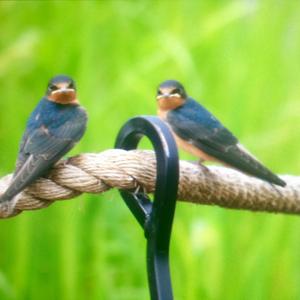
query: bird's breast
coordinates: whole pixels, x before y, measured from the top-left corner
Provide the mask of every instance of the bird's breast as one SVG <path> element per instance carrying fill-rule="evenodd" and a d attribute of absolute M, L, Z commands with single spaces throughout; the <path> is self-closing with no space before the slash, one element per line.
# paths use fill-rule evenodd
<path fill-rule="evenodd" d="M 158 108 L 157 113 L 160 118 L 165 121 L 166 121 L 168 112 L 169 112 L 169 110 L 165 110 Z"/>
<path fill-rule="evenodd" d="M 217 159 L 212 156 L 211 156 L 203 151 L 199 148 L 194 145 L 188 141 L 185 140 L 181 138 L 176 134 L 173 132 L 177 145 L 185 151 L 205 161 L 218 161 Z"/>

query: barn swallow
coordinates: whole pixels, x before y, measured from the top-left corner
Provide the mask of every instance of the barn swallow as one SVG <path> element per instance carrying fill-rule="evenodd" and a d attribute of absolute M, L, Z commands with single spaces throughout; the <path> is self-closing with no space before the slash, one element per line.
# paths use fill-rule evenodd
<path fill-rule="evenodd" d="M 160 84 L 157 91 L 158 113 L 159 117 L 167 122 L 173 133 L 177 144 L 184 150 L 199 158 L 203 161 L 207 160 L 219 162 L 266 181 L 270 183 L 284 187 L 287 184 L 263 165 L 239 143 L 238 139 L 226 128 L 222 125 L 220 121 L 201 105 L 192 98 L 188 96 L 182 84 L 174 80 L 167 80 Z"/>
<path fill-rule="evenodd" d="M 26 129 L 21 140 L 15 171 L 11 182 L 8 188 L 0 197 L 0 203 L 11 201 L 14 197 L 38 178 L 44 176 L 51 167 L 71 149 L 81 138 L 85 132 L 87 120 L 87 112 L 80 106 L 76 96 L 76 89 L 75 82 L 69 77 L 64 75 L 60 75 L 53 78 L 49 81 L 47 90 L 45 95 L 40 101 L 28 120 Z"/>

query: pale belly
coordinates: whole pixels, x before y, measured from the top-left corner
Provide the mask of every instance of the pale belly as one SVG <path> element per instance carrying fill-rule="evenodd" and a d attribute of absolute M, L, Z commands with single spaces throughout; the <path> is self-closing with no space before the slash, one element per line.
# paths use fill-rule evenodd
<path fill-rule="evenodd" d="M 207 154 L 198 148 L 184 140 L 175 134 L 171 127 L 167 122 L 166 119 L 168 111 L 169 110 L 164 110 L 158 109 L 157 113 L 160 118 L 165 121 L 168 126 L 173 134 L 173 135 L 178 146 L 179 147 L 183 150 L 199 158 L 200 160 L 205 161 L 218 161 L 217 159 Z"/>
<path fill-rule="evenodd" d="M 179 137 L 172 131 L 173 134 L 175 138 L 177 144 L 180 148 L 189 153 L 199 158 L 203 161 L 218 161 L 217 159 L 212 156 L 209 155 L 201 150 L 195 146 L 191 144 Z"/>

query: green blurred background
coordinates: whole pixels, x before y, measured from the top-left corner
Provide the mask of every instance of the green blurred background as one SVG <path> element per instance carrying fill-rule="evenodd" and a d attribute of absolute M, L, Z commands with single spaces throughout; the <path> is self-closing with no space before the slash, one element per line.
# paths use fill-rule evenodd
<path fill-rule="evenodd" d="M 175 78 L 183 82 L 189 92 L 225 123 L 240 139 L 242 143 L 272 169 L 279 173 L 299 174 L 300 165 L 300 104 L 300 1 L 173 1 L 0 1 L 0 176 L 5 175 L 13 170 L 19 142 L 26 120 L 45 90 L 48 79 L 55 74 L 64 73 L 71 75 L 76 79 L 79 91 L 79 98 L 89 113 L 89 125 L 85 137 L 72 153 L 101 151 L 112 147 L 118 130 L 127 119 L 135 115 L 156 113 L 155 93 L 157 84 L 162 80 Z M 0 299 L 47 299 L 79 300 L 83 299 L 134 300 L 149 299 L 145 267 L 145 245 L 143 234 L 116 191 L 112 191 L 100 196 L 84 195 L 74 200 L 55 204 L 44 210 L 24 213 L 15 218 L 0 221 Z M 300 222 L 298 217 L 228 210 L 219 208 L 178 203 L 171 246 L 171 266 L 175 299 L 300 299 Z M 182 152 L 180 158 L 193 159 Z"/>

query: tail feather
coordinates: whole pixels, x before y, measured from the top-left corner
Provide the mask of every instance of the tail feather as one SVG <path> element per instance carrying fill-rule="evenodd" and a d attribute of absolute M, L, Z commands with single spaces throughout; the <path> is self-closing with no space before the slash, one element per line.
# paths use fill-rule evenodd
<path fill-rule="evenodd" d="M 237 145 L 237 146 L 231 148 L 229 152 L 231 152 L 234 159 L 230 160 L 229 164 L 235 167 L 248 174 L 269 182 L 273 184 L 278 185 L 282 187 L 286 186 L 286 182 L 279 177 L 266 167 L 247 151 Z"/>
<path fill-rule="evenodd" d="M 266 167 L 261 163 L 251 154 L 238 144 L 237 145 L 233 145 L 227 148 L 226 151 L 219 151 L 208 146 L 202 143 L 201 145 L 202 150 L 208 153 L 220 161 L 225 163 L 234 168 L 240 170 L 240 171 L 253 176 L 261 179 L 268 182 L 282 187 L 286 186 L 286 182 L 284 181 Z"/>
<path fill-rule="evenodd" d="M 4 194 L 0 196 L 0 204 L 6 202 L 10 201 L 11 199 L 12 201 L 12 198 L 7 196 L 5 192 Z"/>
<path fill-rule="evenodd" d="M 52 161 L 46 161 L 41 157 L 37 158 L 31 155 L 20 169 L 17 174 L 15 174 L 10 183 L 9 186 L 2 196 L 0 196 L 0 203 L 11 201 L 14 197 L 31 184 L 47 170 L 52 163 Z"/>

